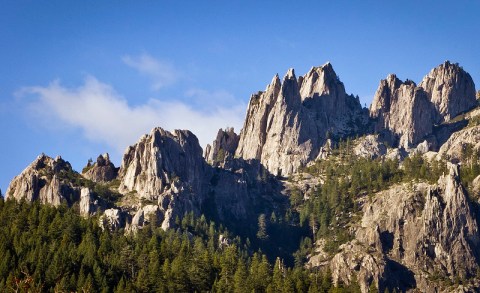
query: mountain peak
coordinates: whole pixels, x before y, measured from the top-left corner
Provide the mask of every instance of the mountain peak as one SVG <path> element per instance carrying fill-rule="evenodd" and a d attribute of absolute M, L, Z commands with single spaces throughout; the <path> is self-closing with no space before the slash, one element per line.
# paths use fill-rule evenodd
<path fill-rule="evenodd" d="M 459 114 L 464 112 L 472 108 L 477 105 L 476 98 L 475 85 L 470 75 L 457 63 L 452 63 L 446 60 L 444 63 L 431 70 L 419 85 L 426 91 L 437 112 L 435 116 L 436 123 L 448 121 L 452 119 Z"/>
<path fill-rule="evenodd" d="M 268 85 L 265 91 L 268 91 L 269 89 L 273 89 L 273 90 L 277 88 L 279 89 L 281 86 L 281 81 L 279 77 L 278 72 L 272 79 L 271 83 Z"/>
<path fill-rule="evenodd" d="M 24 198 L 30 201 L 39 200 L 43 203 L 47 203 L 57 206 L 70 199 L 63 197 L 63 191 L 68 190 L 72 191 L 71 194 L 75 194 L 70 183 L 64 183 L 62 178 L 73 172 L 72 168 L 69 162 L 65 161 L 58 155 L 55 159 L 42 153 L 25 169 L 11 181 L 6 193 L 6 198 L 12 198 L 18 200 Z"/>
<path fill-rule="evenodd" d="M 290 70 L 289 68 L 284 78 L 284 82 L 287 79 L 296 79 L 295 74 L 294 68 L 290 68 Z"/>
<path fill-rule="evenodd" d="M 253 158 L 261 161 L 271 173 L 276 174 L 288 175 L 315 158 L 325 142 L 326 134 L 333 129 L 336 135 L 342 136 L 353 131 L 347 126 L 347 121 L 353 120 L 362 115 L 360 103 L 354 97 L 346 95 L 344 86 L 333 69 L 332 65 L 328 62 L 321 66 L 311 68 L 304 76 L 300 76 L 297 80 L 293 69 L 289 69 L 285 76 L 279 92 L 275 93 L 271 90 L 273 86 L 268 87 L 269 91 L 251 99 L 248 109 L 244 126 L 240 135 L 240 140 L 236 155 L 247 159 Z M 361 123 L 348 123 L 354 127 L 362 127 Z M 363 118 L 357 121 L 366 121 L 368 117 Z"/>

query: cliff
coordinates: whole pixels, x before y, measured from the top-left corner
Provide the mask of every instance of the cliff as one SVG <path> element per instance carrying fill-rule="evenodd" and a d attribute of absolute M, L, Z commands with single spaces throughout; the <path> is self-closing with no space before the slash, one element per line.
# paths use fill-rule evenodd
<path fill-rule="evenodd" d="M 339 138 L 363 131 L 368 122 L 365 114 L 360 105 L 358 98 L 346 94 L 344 86 L 333 69 L 332 64 L 328 63 L 319 67 L 314 67 L 304 76 L 297 78 L 293 69 L 289 70 L 281 83 L 277 74 L 273 79 L 271 83 L 264 91 L 251 96 L 244 125 L 240 134 L 240 141 L 236 151 L 236 155 L 245 159 L 255 159 L 260 161 L 272 174 L 289 175 L 316 158 L 327 139 L 333 136 Z"/>

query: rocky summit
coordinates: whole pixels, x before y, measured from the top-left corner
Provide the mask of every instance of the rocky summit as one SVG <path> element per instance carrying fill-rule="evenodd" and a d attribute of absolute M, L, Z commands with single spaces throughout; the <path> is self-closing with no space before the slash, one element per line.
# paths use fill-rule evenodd
<path fill-rule="evenodd" d="M 43 203 L 55 205 L 59 205 L 64 202 L 68 202 L 72 203 L 78 200 L 80 190 L 74 187 L 68 175 L 73 172 L 71 165 L 59 156 L 54 159 L 43 154 L 41 154 L 19 175 L 12 180 L 7 190 L 6 195 L 7 198 L 13 198 L 17 200 L 25 199 L 29 201 L 39 200 Z"/>
<path fill-rule="evenodd" d="M 245 159 L 255 159 L 260 161 L 272 174 L 287 175 L 291 174 L 317 157 L 328 138 L 333 137 L 340 138 L 362 132 L 368 122 L 367 112 L 362 109 L 358 98 L 346 94 L 344 86 L 330 63 L 317 67 L 312 67 L 306 75 L 297 78 L 293 69 L 289 70 L 281 82 L 277 74 L 264 92 L 252 95 L 248 106 L 246 119 L 240 135 L 240 139 L 236 155 Z"/>
<path fill-rule="evenodd" d="M 393 74 L 389 75 L 386 79 L 381 81 L 370 107 L 370 117 L 375 120 L 375 131 L 379 132 L 386 131 L 393 135 L 396 143 L 405 148 L 409 148 L 418 144 L 434 131 L 435 125 L 448 122 L 458 115 L 477 106 L 475 95 L 475 86 L 471 77 L 457 64 L 446 61 L 431 71 L 418 86 L 413 81 L 407 80 L 403 82 Z"/>
<path fill-rule="evenodd" d="M 471 109 L 477 105 L 475 87 L 475 85 L 470 75 L 461 68 L 458 63 L 453 64 L 446 60 L 445 62 L 432 70 L 422 81 L 419 85 L 424 89 L 435 109 L 435 122 L 439 123 L 451 120 L 459 114 Z"/>
<path fill-rule="evenodd" d="M 94 163 L 91 159 L 81 174 L 74 171 L 69 163 L 60 157 L 52 158 L 42 154 L 19 175 L 12 180 L 5 194 L 6 198 L 61 207 L 68 206 L 84 219 L 94 219 L 101 230 L 116 235 L 151 235 L 158 226 L 163 232 L 152 238 L 148 245 L 159 253 L 167 248 L 156 242 L 173 236 L 167 231 L 175 231 L 183 240 L 171 241 L 183 253 L 192 247 L 201 252 L 207 245 L 211 253 L 233 253 L 228 251 L 243 251 L 238 263 L 231 257 L 210 273 L 225 281 L 203 276 L 210 283 L 196 286 L 192 280 L 188 291 L 203 291 L 219 285 L 240 280 L 265 263 L 265 272 L 272 272 L 272 288 L 288 287 L 287 279 L 305 274 L 296 291 L 328 291 L 334 286 L 352 291 L 371 292 L 375 290 L 394 292 L 478 292 L 480 288 L 480 108 L 473 79 L 461 66 L 447 61 L 435 68 L 419 83 L 391 74 L 381 80 L 369 109 L 362 108 L 357 96 L 348 93 L 330 63 L 311 68 L 305 75 L 297 77 L 293 69 L 289 69 L 281 80 L 277 73 L 265 90 L 253 94 L 250 98 L 243 127 L 238 135 L 233 128 L 220 129 L 213 141 L 203 151 L 196 136 L 188 130 L 169 131 L 157 126 L 125 150 L 120 168 L 115 167 L 108 154 L 100 155 Z M 122 263 L 118 268 L 125 278 L 134 278 L 141 264 L 125 257 L 130 246 L 122 249 Z M 205 269 L 216 265 L 207 252 L 191 258 Z M 247 263 L 253 267 L 246 271 L 242 258 L 258 250 L 267 255 L 260 261 L 255 254 Z M 166 277 L 180 264 L 167 260 L 161 268 Z M 153 271 L 162 266 L 152 261 L 143 266 Z M 201 274 L 198 268 L 190 276 Z M 276 265 L 269 269 L 268 260 Z"/>

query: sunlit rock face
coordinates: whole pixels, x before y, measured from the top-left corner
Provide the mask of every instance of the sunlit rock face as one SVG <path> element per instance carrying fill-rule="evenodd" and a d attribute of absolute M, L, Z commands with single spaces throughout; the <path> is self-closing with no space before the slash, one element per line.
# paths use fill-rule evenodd
<path fill-rule="evenodd" d="M 466 72 L 457 64 L 453 64 L 448 61 L 431 70 L 429 74 L 423 79 L 419 86 L 423 88 L 436 109 L 435 122 L 438 123 L 448 121 L 460 114 L 472 108 L 477 105 L 475 89 L 475 85 L 470 75 Z"/>
<path fill-rule="evenodd" d="M 50 204 L 57 206 L 62 203 L 66 203 L 70 204 L 79 199 L 79 188 L 73 186 L 68 178 L 68 174 L 73 172 L 71 165 L 60 157 L 54 159 L 42 154 L 33 162 L 20 174 L 11 181 L 6 193 L 6 198 L 12 198 L 18 200 L 24 199 L 30 201 L 38 200 L 43 203 Z"/>
<path fill-rule="evenodd" d="M 373 100 L 370 110 L 370 117 L 376 120 L 375 130 L 378 132 L 385 130 L 391 131 L 394 135 L 398 137 L 399 145 L 405 148 L 408 148 L 421 142 L 425 136 L 431 133 L 433 128 L 433 122 L 434 108 L 430 102 L 426 93 L 412 81 L 401 82 L 395 75 L 391 74 L 386 79 L 381 81 Z"/>
<path fill-rule="evenodd" d="M 355 235 L 355 239 L 341 246 L 341 251 L 332 259 L 331 266 L 334 282 L 342 281 L 347 283 L 351 281 L 353 274 L 357 274 L 363 292 L 368 292 L 367 288 L 372 281 L 382 288 L 399 287 L 405 290 L 417 287 L 426 292 L 434 292 L 439 284 L 425 277 L 425 272 L 431 275 L 471 277 L 475 275 L 478 268 L 478 249 L 480 249 L 480 238 L 477 221 L 467 194 L 460 182 L 458 165 L 449 164 L 449 173 L 440 177 L 436 184 L 421 183 L 396 185 L 376 195 L 373 200 L 364 206 L 362 219 Z M 357 272 L 354 267 L 361 267 Z"/>
<path fill-rule="evenodd" d="M 341 137 L 356 132 L 364 128 L 367 123 L 367 115 L 361 108 L 358 98 L 346 94 L 344 86 L 333 69 L 332 64 L 328 63 L 319 67 L 314 67 L 304 76 L 297 78 L 293 69 L 289 70 L 281 81 L 277 74 L 265 91 L 252 95 L 250 100 L 244 125 L 240 134 L 240 141 L 235 155 L 247 159 L 257 159 L 273 174 L 288 175 L 293 173 L 310 161 L 316 158 L 329 136 Z"/>

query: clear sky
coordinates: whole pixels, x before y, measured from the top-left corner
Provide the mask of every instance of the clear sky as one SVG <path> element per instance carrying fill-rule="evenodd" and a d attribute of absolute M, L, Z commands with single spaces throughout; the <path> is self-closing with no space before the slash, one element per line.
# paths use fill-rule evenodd
<path fill-rule="evenodd" d="M 79 172 L 90 157 L 94 159 L 101 153 L 109 152 L 115 164 L 119 166 L 124 149 L 153 127 L 190 129 L 198 136 L 202 145 L 213 140 L 219 127 L 233 126 L 240 131 L 250 94 L 264 89 L 277 72 L 282 77 L 290 67 L 295 68 L 297 75 L 304 75 L 311 66 L 318 66 L 330 61 L 349 93 L 358 94 L 363 104 L 369 105 L 380 80 L 395 72 L 400 79 L 411 79 L 418 82 L 434 67 L 446 60 L 459 63 L 480 84 L 480 0 L 437 1 L 99 1 L 41 1 L 3 0 L 0 4 L 0 187 L 4 193 L 9 182 L 42 152 L 51 156 L 62 155 Z"/>

